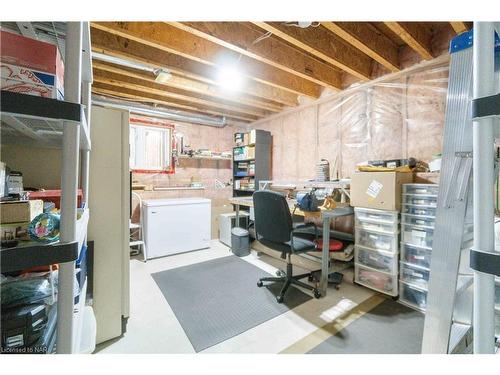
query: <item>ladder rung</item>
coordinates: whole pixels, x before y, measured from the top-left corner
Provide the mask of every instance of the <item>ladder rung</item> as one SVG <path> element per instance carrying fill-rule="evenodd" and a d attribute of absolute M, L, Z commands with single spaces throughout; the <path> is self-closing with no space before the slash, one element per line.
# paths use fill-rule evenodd
<path fill-rule="evenodd" d="M 129 226 L 130 229 L 137 229 L 141 227 L 139 224 L 134 223 L 130 223 Z"/>
<path fill-rule="evenodd" d="M 137 241 L 131 241 L 129 242 L 129 246 L 133 246 L 144 245 L 144 241 L 140 240 L 135 240 Z"/>

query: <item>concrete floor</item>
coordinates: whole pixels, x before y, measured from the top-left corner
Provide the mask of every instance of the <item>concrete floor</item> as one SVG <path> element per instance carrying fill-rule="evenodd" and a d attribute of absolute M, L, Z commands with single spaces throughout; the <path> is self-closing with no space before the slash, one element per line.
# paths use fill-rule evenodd
<path fill-rule="evenodd" d="M 196 353 L 172 310 L 151 276 L 152 273 L 206 261 L 217 258 L 231 255 L 228 247 L 215 240 L 211 243 L 211 248 L 152 260 L 145 263 L 139 260 L 131 260 L 130 314 L 126 333 L 121 337 L 99 345 L 96 353 Z M 303 342 L 314 342 L 331 334 L 321 328 L 337 319 L 345 324 L 350 320 L 345 318 L 361 303 L 373 296 L 374 291 L 352 284 L 352 270 L 346 270 L 344 274 L 344 281 L 339 291 L 330 286 L 326 298 L 311 300 L 293 309 L 243 333 L 207 349 L 201 353 L 278 353 L 286 350 L 300 341 L 303 348 Z M 283 268 L 284 263 L 270 257 L 253 252 L 249 256 L 241 258 L 273 274 L 278 268 Z M 294 273 L 303 271 L 294 267 Z M 314 340 L 307 340 L 310 336 Z"/>

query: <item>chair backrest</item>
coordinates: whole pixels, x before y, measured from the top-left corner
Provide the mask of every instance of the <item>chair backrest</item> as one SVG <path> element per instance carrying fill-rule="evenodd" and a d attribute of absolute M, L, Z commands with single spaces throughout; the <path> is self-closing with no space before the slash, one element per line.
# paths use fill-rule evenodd
<path fill-rule="evenodd" d="M 284 195 L 277 192 L 266 190 L 262 190 L 254 192 L 253 198 L 255 221 L 255 229 L 257 234 L 257 238 L 261 237 L 269 241 L 283 243 L 290 241 L 290 234 L 293 227 L 292 218 L 288 204 Z"/>

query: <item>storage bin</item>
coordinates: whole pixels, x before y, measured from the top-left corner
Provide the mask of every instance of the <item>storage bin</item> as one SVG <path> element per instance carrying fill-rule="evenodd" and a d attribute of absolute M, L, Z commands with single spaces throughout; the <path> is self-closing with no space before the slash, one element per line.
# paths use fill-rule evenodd
<path fill-rule="evenodd" d="M 425 227 L 406 224 L 401 223 L 402 233 L 402 242 L 421 247 L 432 248 L 434 229 Z"/>
<path fill-rule="evenodd" d="M 430 271 L 421 267 L 402 262 L 401 261 L 400 274 L 400 280 L 419 287 L 426 290 L 428 289 L 428 285 L 430 273 Z"/>
<path fill-rule="evenodd" d="M 398 259 L 397 254 L 389 252 L 378 250 L 366 248 L 356 245 L 355 248 L 355 262 L 362 265 L 381 271 L 386 272 L 397 274 L 398 270 Z"/>
<path fill-rule="evenodd" d="M 432 249 L 429 249 L 403 243 L 401 243 L 401 260 L 406 263 L 413 264 L 430 270 L 431 259 L 432 255 Z"/>
<path fill-rule="evenodd" d="M 408 224 L 422 226 L 433 228 L 435 227 L 435 219 L 434 217 L 419 215 L 406 214 L 402 214 L 401 223 L 404 224 Z"/>
<path fill-rule="evenodd" d="M 359 284 L 383 293 L 393 296 L 397 296 L 398 292 L 397 278 L 397 274 L 393 275 L 375 270 L 370 268 L 355 264 L 355 281 Z"/>
<path fill-rule="evenodd" d="M 437 207 L 437 196 L 433 195 L 410 194 L 403 194 L 402 204 L 408 204 L 427 207 Z"/>
<path fill-rule="evenodd" d="M 409 306 L 417 309 L 423 311 L 426 309 L 427 303 L 427 291 L 417 287 L 413 285 L 410 285 L 404 282 L 400 282 L 399 286 L 400 290 L 400 294 L 399 298 L 400 302 L 401 302 Z"/>
<path fill-rule="evenodd" d="M 383 250 L 388 251 L 395 253 L 398 249 L 398 234 L 391 234 L 383 233 L 367 229 L 355 228 L 355 243 L 361 246 L 379 250 Z"/>
<path fill-rule="evenodd" d="M 375 221 L 379 222 L 396 224 L 397 227 L 399 213 L 396 211 L 387 211 L 357 207 L 355 207 L 354 210 L 356 219 L 363 221 L 371 221 L 371 222 Z"/>
<path fill-rule="evenodd" d="M 438 193 L 439 185 L 435 184 L 418 184 L 414 183 L 416 184 L 404 184 L 403 187 L 403 194 L 422 195 L 436 195 L 437 197 Z"/>
<path fill-rule="evenodd" d="M 435 217 L 436 215 L 436 208 L 434 207 L 427 207 L 418 205 L 408 204 L 403 204 L 402 209 L 402 213 L 404 214 L 419 215 L 430 217 Z"/>

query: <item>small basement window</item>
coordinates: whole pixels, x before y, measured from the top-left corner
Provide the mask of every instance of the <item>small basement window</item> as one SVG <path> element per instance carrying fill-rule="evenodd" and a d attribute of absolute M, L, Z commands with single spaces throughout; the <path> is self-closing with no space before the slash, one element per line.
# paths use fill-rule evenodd
<path fill-rule="evenodd" d="M 139 117 L 130 117 L 130 167 L 134 172 L 153 173 L 174 173 L 174 168 L 172 156 L 173 125 L 159 119 Z"/>

